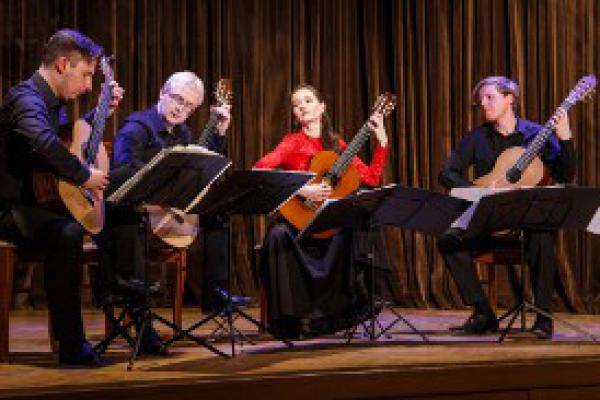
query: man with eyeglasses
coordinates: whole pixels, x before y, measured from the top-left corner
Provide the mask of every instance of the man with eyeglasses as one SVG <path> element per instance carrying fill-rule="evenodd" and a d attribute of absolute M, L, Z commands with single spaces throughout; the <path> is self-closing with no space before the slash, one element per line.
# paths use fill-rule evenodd
<path fill-rule="evenodd" d="M 197 107 L 202 104 L 204 96 L 204 87 L 202 81 L 191 71 L 176 72 L 166 81 L 161 90 L 157 104 L 143 111 L 136 112 L 128 116 L 119 130 L 114 140 L 111 167 L 111 184 L 107 190 L 108 195 L 144 166 L 163 149 L 177 145 L 187 145 L 193 143 L 192 132 L 185 122 Z M 112 294 L 123 294 L 128 291 L 145 290 L 147 283 L 145 279 L 147 231 L 143 216 L 140 212 L 128 206 L 112 205 L 107 210 L 106 226 L 97 241 L 100 245 L 100 267 L 94 284 L 95 302 L 99 305 L 105 304 Z M 226 141 L 225 135 L 230 123 L 230 106 L 212 107 L 212 112 L 218 113 L 219 119 L 215 130 L 208 135 L 207 148 L 213 152 L 224 153 Z M 151 329 L 150 334 L 146 333 L 141 343 L 140 354 L 164 354 L 164 348 L 155 330 Z M 205 275 L 227 276 L 226 268 L 221 268 L 222 262 L 206 262 L 208 268 L 212 267 L 216 271 L 204 271 Z M 221 248 L 227 248 L 226 242 Z"/>

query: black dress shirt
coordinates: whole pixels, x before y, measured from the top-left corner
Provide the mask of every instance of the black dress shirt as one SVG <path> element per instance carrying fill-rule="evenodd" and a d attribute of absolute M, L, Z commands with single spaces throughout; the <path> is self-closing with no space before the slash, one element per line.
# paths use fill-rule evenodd
<path fill-rule="evenodd" d="M 18 84 L 9 90 L 0 106 L 0 207 L 15 205 L 35 206 L 37 204 L 33 193 L 32 172 L 37 169 L 52 173 L 79 186 L 91 176 L 88 168 L 69 152 L 58 136 L 59 130 L 66 122 L 66 116 L 62 104 L 40 74 L 36 71 L 31 78 Z"/>
<path fill-rule="evenodd" d="M 145 165 L 164 148 L 180 145 L 187 145 L 192 143 L 192 133 L 188 125 L 182 124 L 174 126 L 171 132 L 167 131 L 164 121 L 158 112 L 157 107 L 154 106 L 143 111 L 134 113 L 127 117 L 124 123 L 118 132 L 113 143 L 113 154 L 111 166 L 111 182 L 108 193 L 113 191 Z M 223 154 L 226 142 L 225 136 L 218 134 L 215 130 L 209 134 L 207 148 L 212 151 Z"/>
<path fill-rule="evenodd" d="M 465 135 L 443 165 L 438 179 L 441 184 L 448 189 L 474 185 L 465 176 L 468 168 L 474 165 L 474 178 L 476 179 L 488 173 L 492 170 L 497 159 L 502 152 L 510 147 L 528 145 L 536 135 L 542 127 L 538 124 L 519 118 L 514 133 L 507 135 L 502 135 L 494 129 L 492 124 L 488 123 L 476 128 Z M 552 177 L 557 183 L 569 183 L 574 179 L 576 166 L 576 154 L 572 140 L 561 141 L 554 134 L 547 142 L 540 155 L 543 162 L 549 170 Z"/>

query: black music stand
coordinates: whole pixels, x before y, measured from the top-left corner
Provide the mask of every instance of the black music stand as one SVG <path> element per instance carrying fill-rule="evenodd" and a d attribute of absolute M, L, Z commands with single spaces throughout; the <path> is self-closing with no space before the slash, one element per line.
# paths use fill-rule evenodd
<path fill-rule="evenodd" d="M 301 240 L 304 236 L 336 228 L 351 228 L 367 222 L 371 232 L 386 225 L 397 226 L 433 234 L 438 234 L 447 228 L 471 203 L 442 194 L 419 189 L 407 188 L 397 185 L 392 185 L 376 189 L 363 191 L 339 200 L 330 200 L 325 203 L 308 226 L 298 235 L 297 240 Z M 422 337 L 424 341 L 428 341 L 425 335 L 420 332 L 396 310 L 389 308 L 397 318 L 385 327 L 381 327 L 379 334 L 375 335 L 374 294 L 375 271 L 374 256 L 374 248 L 372 245 L 369 257 L 371 261 L 371 323 L 369 334 L 370 340 L 376 340 L 398 323 L 402 322 Z"/>
<path fill-rule="evenodd" d="M 244 318 L 262 331 L 269 333 L 274 337 L 291 347 L 292 343 L 286 339 L 274 334 L 263 324 L 232 303 L 231 298 L 231 285 L 233 250 L 233 239 L 231 225 L 231 215 L 269 215 L 275 212 L 303 186 L 313 178 L 315 174 L 311 172 L 299 172 L 256 169 L 252 170 L 237 170 L 209 191 L 205 197 L 188 212 L 195 214 L 204 215 L 218 215 L 227 216 L 227 227 L 229 234 L 228 283 L 228 297 L 226 306 L 222 310 L 216 311 L 171 338 L 166 344 L 169 344 L 214 319 L 226 315 L 231 343 L 231 355 L 235 357 L 235 341 L 236 329 L 233 325 L 234 316 Z"/>
<path fill-rule="evenodd" d="M 496 193 L 485 196 L 478 202 L 464 234 L 465 240 L 504 230 L 513 230 L 521 232 L 521 258 L 522 266 L 526 266 L 524 243 L 524 237 L 525 231 L 538 229 L 556 231 L 562 229 L 586 229 L 592 218 L 600 205 L 600 189 L 588 187 L 535 187 L 537 188 L 519 189 Z M 596 337 L 573 324 L 550 314 L 538 308 L 527 300 L 524 283 L 526 278 L 523 267 L 521 279 L 521 300 L 498 319 L 501 320 L 510 317 L 508 324 L 499 337 L 499 342 L 503 342 L 509 332 L 517 317 L 521 315 L 521 326 L 525 327 L 525 312 L 533 311 L 558 322 L 590 338 L 594 341 L 599 341 Z"/>
<path fill-rule="evenodd" d="M 197 146 L 175 146 L 161 150 L 150 162 L 124 183 L 108 197 L 106 201 L 141 208 L 145 205 L 154 205 L 182 209 L 190 203 L 209 185 L 216 180 L 231 163 L 227 158 Z M 147 290 L 137 293 L 123 296 L 115 302 L 104 306 L 104 311 L 111 321 L 113 329 L 94 349 L 103 354 L 113 340 L 120 336 L 124 338 L 132 348 L 130 359 L 127 369 L 132 370 L 145 330 L 150 327 L 154 319 L 174 330 L 180 337 L 184 336 L 214 353 L 228 359 L 226 354 L 209 343 L 204 339 L 183 331 L 180 327 L 150 310 L 149 300 L 151 286 Z M 107 308 L 120 304 L 124 308 L 115 319 Z M 135 341 L 128 331 L 134 325 L 140 327 Z M 146 240 L 146 260 L 148 260 L 149 246 Z M 132 321 L 124 322 L 129 315 Z M 144 222 L 148 231 L 147 217 Z"/>

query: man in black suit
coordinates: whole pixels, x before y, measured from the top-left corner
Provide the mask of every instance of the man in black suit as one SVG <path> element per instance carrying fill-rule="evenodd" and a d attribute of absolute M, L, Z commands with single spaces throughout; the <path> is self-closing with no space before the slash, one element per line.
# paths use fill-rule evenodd
<path fill-rule="evenodd" d="M 513 81 L 503 76 L 490 76 L 477 83 L 473 92 L 473 104 L 480 109 L 485 122 L 464 136 L 443 166 L 439 176 L 439 182 L 448 189 L 474 185 L 465 176 L 470 165 L 474 166 L 474 180 L 487 174 L 493 169 L 497 159 L 504 150 L 516 146 L 527 146 L 541 129 L 540 125 L 516 116 L 516 106 L 519 96 L 519 86 Z M 497 331 L 498 325 L 496 318 L 485 296 L 476 272 L 472 256 L 473 252 L 491 250 L 506 243 L 493 237 L 477 238 L 473 240 L 462 240 L 462 230 L 452 227 L 439 238 L 438 244 L 447 266 L 455 281 L 465 304 L 474 306 L 474 313 L 458 330 L 474 334 Z M 550 231 L 537 230 L 526 232 L 526 257 L 530 267 L 535 303 L 538 308 L 550 313 L 556 267 L 554 248 L 554 233 Z M 540 155 L 545 166 L 554 180 L 559 183 L 570 183 L 575 177 L 576 157 L 569 121 L 565 112 L 560 112 L 556 122 L 555 134 L 548 140 Z M 531 330 L 540 338 L 551 338 L 553 331 L 552 320 L 539 313 Z M 504 177 L 491 183 L 491 188 L 500 188 L 509 185 Z"/>
<path fill-rule="evenodd" d="M 59 128 L 67 122 L 63 106 L 66 101 L 74 99 L 92 90 L 92 80 L 102 49 L 91 40 L 77 31 L 65 29 L 55 33 L 45 45 L 41 66 L 30 78 L 11 88 L 6 95 L 0 107 L 0 203 L 0 237 L 14 242 L 20 246 L 42 252 L 45 256 L 44 279 L 52 331 L 59 343 L 59 360 L 61 364 L 78 365 L 98 365 L 98 358 L 85 337 L 81 311 L 80 285 L 81 279 L 81 259 L 84 234 L 83 227 L 70 216 L 56 213 L 41 207 L 34 193 L 33 176 L 36 171 L 47 172 L 96 193 L 102 192 L 108 184 L 107 174 L 98 169 L 84 164 L 66 148 L 59 138 Z M 123 90 L 113 81 L 113 109 L 122 98 Z M 89 122 L 93 119 L 91 113 L 84 118 Z"/>

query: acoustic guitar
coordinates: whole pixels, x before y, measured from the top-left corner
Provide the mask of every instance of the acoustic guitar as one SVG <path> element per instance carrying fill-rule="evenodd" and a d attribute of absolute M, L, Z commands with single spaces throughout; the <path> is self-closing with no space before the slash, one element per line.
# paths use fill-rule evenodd
<path fill-rule="evenodd" d="M 552 134 L 556 124 L 554 122 L 560 110 L 567 111 L 578 102 L 587 98 L 592 94 L 597 83 L 595 75 L 589 75 L 581 78 L 565 99 L 527 147 L 511 147 L 502 152 L 496 161 L 493 170 L 489 173 L 475 180 L 474 184 L 479 187 L 487 187 L 493 182 L 503 177 L 510 183 L 510 187 L 517 187 L 536 186 L 541 182 L 544 176 L 544 167 L 543 163 L 538 155 Z"/>
<path fill-rule="evenodd" d="M 204 196 L 210 187 L 206 187 L 184 210 L 172 209 L 168 209 L 157 206 L 146 207 L 148 214 L 152 232 L 165 243 L 176 248 L 184 248 L 189 246 L 198 234 L 199 226 L 199 216 L 194 214 L 188 214 L 188 211 L 192 209 Z M 231 104 L 232 94 L 232 83 L 231 79 L 220 79 L 216 85 L 214 93 L 215 101 L 217 106 L 222 106 Z M 210 136 L 214 134 L 220 117 L 217 112 L 211 112 L 209 118 L 203 132 L 195 144 L 206 148 Z"/>
<path fill-rule="evenodd" d="M 329 150 L 321 151 L 314 156 L 310 163 L 309 170 L 317 174 L 310 183 L 326 183 L 333 189 L 330 198 L 343 198 L 357 190 L 361 182 L 360 174 L 351 162 L 368 138 L 371 130 L 367 120 L 341 155 Z M 300 196 L 294 196 L 280 208 L 281 215 L 298 230 L 302 230 L 312 219 L 317 210 L 323 202 L 314 202 Z M 384 116 L 389 115 L 396 105 L 396 96 L 385 92 L 377 98 L 371 114 L 380 113 Z M 314 236 L 324 238 L 332 236 L 333 232 L 327 231 Z"/>
<path fill-rule="evenodd" d="M 41 172 L 34 174 L 34 191 L 39 204 L 44 207 L 60 212 L 65 209 L 91 234 L 98 234 L 104 226 L 104 201 L 102 195 L 95 196 L 89 191 L 64 180 L 58 179 L 53 175 Z M 64 144 L 83 164 L 97 168 L 107 173 L 109 169 L 109 159 L 102 141 L 106 120 L 109 116 L 112 91 L 113 72 L 107 57 L 101 57 L 99 64 L 104 77 L 104 81 L 91 128 L 84 120 L 77 120 L 73 125 L 71 137 L 61 135 Z"/>

